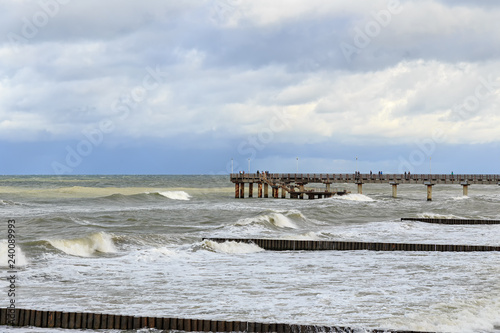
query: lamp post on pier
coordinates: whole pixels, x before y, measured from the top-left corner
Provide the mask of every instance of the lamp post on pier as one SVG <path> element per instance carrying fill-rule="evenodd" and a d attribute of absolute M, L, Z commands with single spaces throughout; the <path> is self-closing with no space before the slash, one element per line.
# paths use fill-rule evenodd
<path fill-rule="evenodd" d="M 250 158 L 248 158 L 248 173 L 250 173 Z"/>
<path fill-rule="evenodd" d="M 298 175 L 299 169 L 299 159 L 300 158 L 296 157 L 296 171 Z"/>
<path fill-rule="evenodd" d="M 233 164 L 233 158 L 231 158 L 231 173 L 234 173 Z"/>

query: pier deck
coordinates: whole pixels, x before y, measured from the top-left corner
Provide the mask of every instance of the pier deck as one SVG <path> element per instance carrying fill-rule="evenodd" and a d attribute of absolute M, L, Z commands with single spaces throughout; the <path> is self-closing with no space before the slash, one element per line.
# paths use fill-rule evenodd
<path fill-rule="evenodd" d="M 309 199 L 328 197 L 337 194 L 339 195 L 348 193 L 344 190 L 333 190 L 329 187 L 332 184 L 352 183 L 357 185 L 358 193 L 362 194 L 362 184 L 382 184 L 386 183 L 392 185 L 392 193 L 393 197 L 397 197 L 397 186 L 401 184 L 422 184 L 427 186 L 427 200 L 432 200 L 432 186 L 439 184 L 455 184 L 463 186 L 463 195 L 468 195 L 468 187 L 473 184 L 490 185 L 500 185 L 500 175 L 486 174 L 370 174 L 339 174 L 332 174 L 272 173 L 252 173 L 246 174 L 236 173 L 232 173 L 229 178 L 235 185 L 235 198 L 244 198 L 244 192 L 245 184 L 249 184 L 249 197 L 253 197 L 253 184 L 257 184 L 259 189 L 258 198 L 268 198 L 268 187 L 272 186 L 272 198 L 278 198 L 280 187 L 282 190 L 281 198 L 286 198 L 287 192 L 290 198 L 302 198 L 307 194 Z M 306 190 L 304 186 L 313 183 L 327 185 L 324 191 L 312 190 Z M 262 196 L 262 186 L 264 186 L 264 196 Z"/>

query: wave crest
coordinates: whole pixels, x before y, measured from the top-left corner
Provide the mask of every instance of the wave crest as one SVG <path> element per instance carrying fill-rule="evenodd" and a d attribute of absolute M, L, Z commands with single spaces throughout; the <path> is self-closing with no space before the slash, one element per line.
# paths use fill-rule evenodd
<path fill-rule="evenodd" d="M 7 240 L 2 240 L 0 243 L 0 267 L 9 267 L 10 263 L 9 264 L 9 260 L 13 260 L 12 259 L 8 257 L 9 253 L 8 251 L 9 249 Z M 15 251 L 15 258 L 14 256 L 15 263 L 15 267 L 18 267 L 25 266 L 29 263 L 21 248 L 18 244 L 16 244 Z"/>
<path fill-rule="evenodd" d="M 283 228 L 298 229 L 297 225 L 292 221 L 292 219 L 288 217 L 281 213 L 270 213 L 255 217 L 242 219 L 234 224 L 238 226 L 243 226 L 253 224 L 260 224 L 279 228 Z"/>
<path fill-rule="evenodd" d="M 166 191 L 162 192 L 158 192 L 159 195 L 166 197 L 173 200 L 186 200 L 186 201 L 191 199 L 191 195 L 184 191 Z"/>
<path fill-rule="evenodd" d="M 349 194 L 345 195 L 339 196 L 335 196 L 332 198 L 338 200 L 353 201 L 367 202 L 371 202 L 375 201 L 375 200 L 365 195 L 361 194 Z"/>
<path fill-rule="evenodd" d="M 113 241 L 112 236 L 104 232 L 100 232 L 83 237 L 82 238 L 70 239 L 48 240 L 49 243 L 55 248 L 67 254 L 82 257 L 89 257 L 94 256 L 97 252 L 106 253 L 116 253 L 117 251 Z"/>
<path fill-rule="evenodd" d="M 208 240 L 203 241 L 203 248 L 204 248 L 210 251 L 222 253 L 239 254 L 254 253 L 264 251 L 262 248 L 254 244 L 237 242 L 233 241 L 227 241 L 223 243 L 220 243 Z"/>

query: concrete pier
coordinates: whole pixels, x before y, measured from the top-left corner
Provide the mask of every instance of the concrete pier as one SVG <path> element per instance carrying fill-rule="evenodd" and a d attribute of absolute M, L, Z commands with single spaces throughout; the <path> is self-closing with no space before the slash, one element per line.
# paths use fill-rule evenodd
<path fill-rule="evenodd" d="M 346 191 L 332 190 L 331 184 L 335 183 L 339 184 L 346 183 L 356 184 L 358 193 L 362 194 L 363 184 L 382 184 L 386 183 L 392 185 L 392 196 L 397 198 L 397 185 L 414 184 L 423 184 L 427 186 L 427 200 L 432 201 L 432 186 L 443 184 L 453 184 L 462 185 L 464 195 L 468 195 L 468 189 L 470 185 L 478 184 L 483 185 L 500 185 L 500 175 L 482 174 L 462 174 L 454 175 L 432 174 L 330 174 L 273 174 L 269 173 L 247 174 L 236 174 L 232 173 L 230 177 L 231 182 L 235 183 L 235 198 L 244 198 L 244 184 L 249 183 L 249 197 L 253 196 L 251 188 L 253 189 L 253 184 L 257 183 L 259 187 L 259 192 L 258 197 L 262 199 L 262 186 L 264 186 L 264 192 L 263 197 L 268 199 L 269 195 L 268 186 L 272 187 L 276 186 L 283 189 L 289 193 L 289 197 L 295 199 L 299 198 L 303 199 L 304 195 L 310 198 L 326 198 L 332 195 L 341 195 L 347 193 Z M 315 183 L 322 184 L 326 187 L 321 191 L 308 189 L 304 186 Z M 274 194 L 270 195 L 274 198 L 280 198 Z M 310 192 L 315 192 L 314 195 Z"/>

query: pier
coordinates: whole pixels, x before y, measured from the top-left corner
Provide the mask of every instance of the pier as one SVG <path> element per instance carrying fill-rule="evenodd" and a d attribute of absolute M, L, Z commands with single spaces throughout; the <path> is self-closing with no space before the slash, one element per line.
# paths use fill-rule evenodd
<path fill-rule="evenodd" d="M 392 186 L 392 197 L 397 198 L 397 185 L 410 184 L 420 184 L 426 186 L 427 200 L 432 201 L 432 186 L 442 184 L 452 184 L 461 185 L 463 195 L 467 197 L 469 186 L 478 184 L 483 185 L 500 185 L 500 175 L 482 174 L 459 174 L 455 175 L 443 174 L 364 174 L 357 173 L 347 174 L 290 174 L 260 172 L 262 173 L 230 173 L 230 181 L 235 184 L 235 198 L 245 198 L 245 185 L 248 184 L 248 198 L 253 197 L 253 188 L 256 183 L 258 188 L 257 198 L 269 198 L 269 188 L 271 188 L 271 198 L 280 198 L 305 199 L 303 198 L 314 199 L 328 198 L 334 195 L 343 195 L 349 193 L 344 189 L 331 188 L 331 184 L 357 184 L 357 193 L 362 194 L 364 184 L 388 184 Z M 321 184 L 325 187 L 319 189 L 306 189 L 307 184 Z"/>

